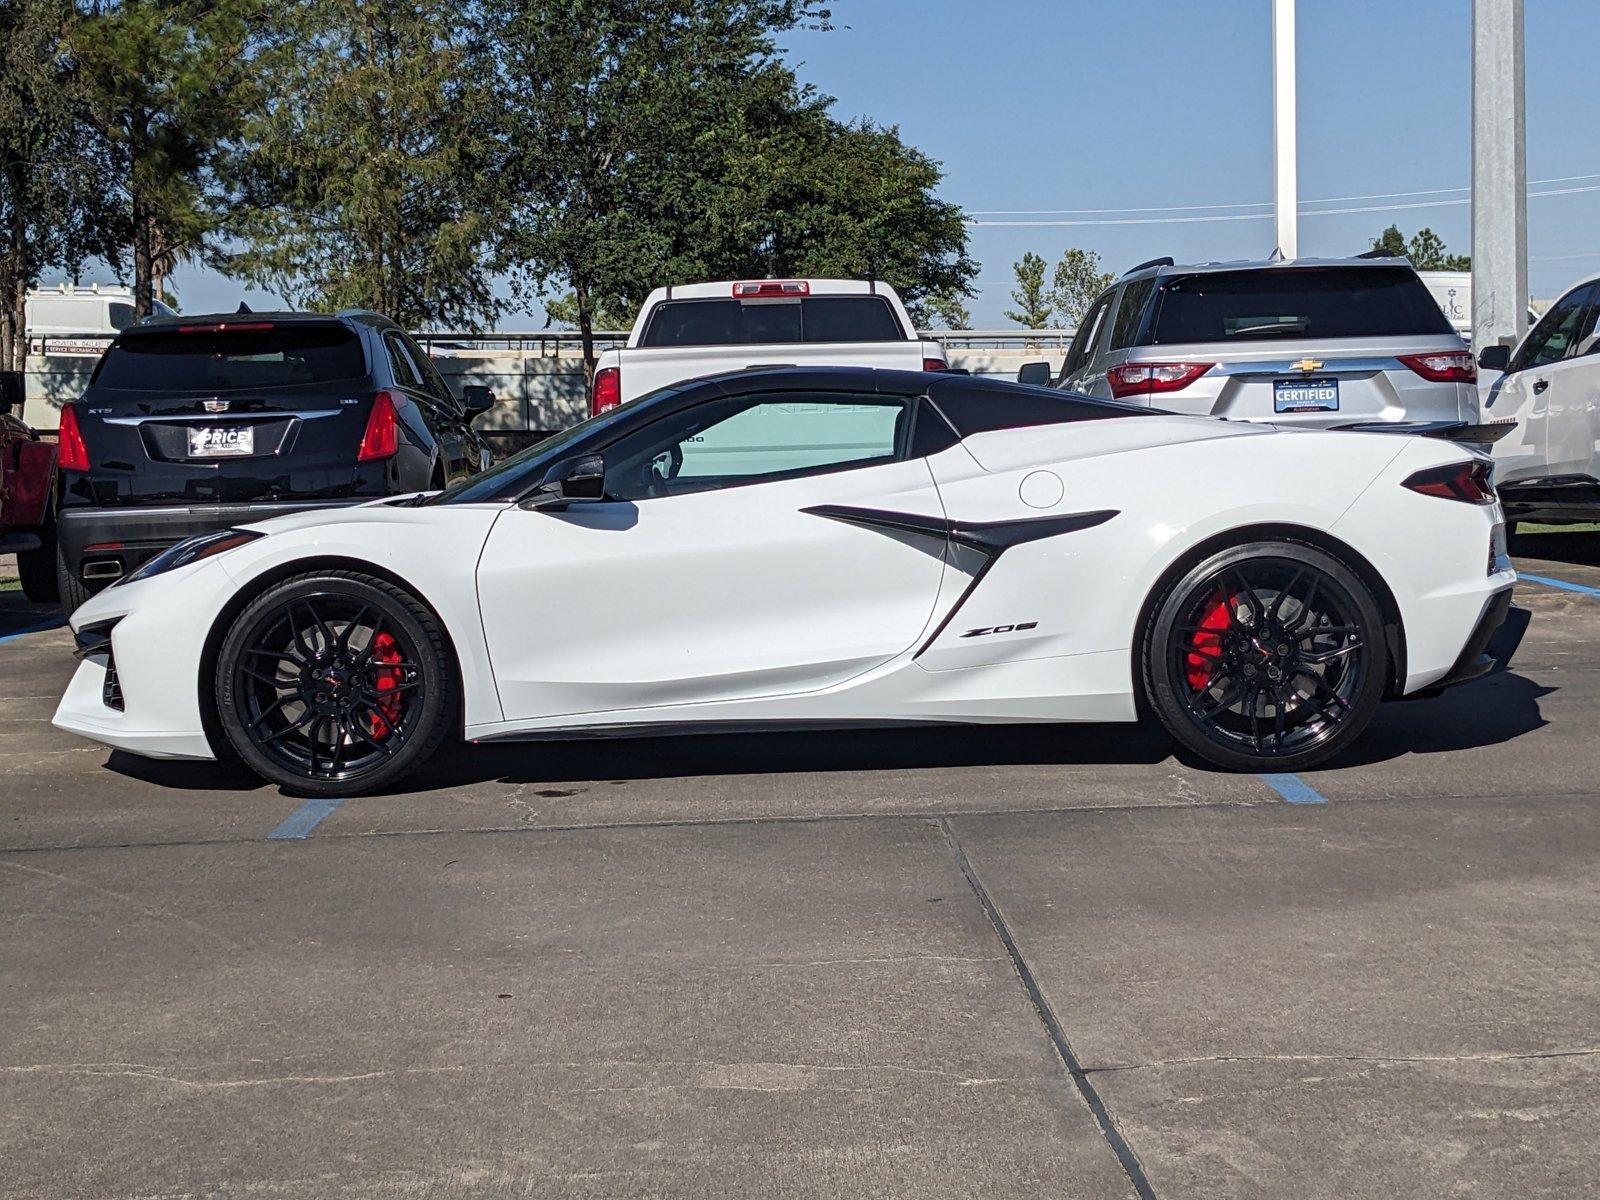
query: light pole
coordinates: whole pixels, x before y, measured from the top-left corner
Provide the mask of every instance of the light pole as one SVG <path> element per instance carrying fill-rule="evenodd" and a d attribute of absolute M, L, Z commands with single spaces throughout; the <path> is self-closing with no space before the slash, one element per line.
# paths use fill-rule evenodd
<path fill-rule="evenodd" d="M 1276 245 L 1284 258 L 1293 259 L 1298 256 L 1297 216 L 1297 185 L 1295 0 L 1273 0 L 1273 108 Z"/>
<path fill-rule="evenodd" d="M 1527 327 L 1528 294 L 1523 0 L 1474 0 L 1472 31 L 1472 303 L 1473 345 L 1478 348 L 1519 340 Z"/>

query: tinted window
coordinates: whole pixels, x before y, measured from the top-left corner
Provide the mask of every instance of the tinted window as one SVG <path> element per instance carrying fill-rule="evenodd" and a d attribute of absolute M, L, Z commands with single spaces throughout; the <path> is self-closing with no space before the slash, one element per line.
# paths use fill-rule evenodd
<path fill-rule="evenodd" d="M 933 402 L 962 437 L 995 430 L 1067 423 L 1150 414 L 1156 410 L 1098 401 L 1051 389 L 1011 384 L 970 382 L 957 387 L 935 387 L 932 396 Z"/>
<path fill-rule="evenodd" d="M 119 331 L 129 328 L 135 323 L 135 310 L 133 305 L 119 302 L 111 302 L 108 307 L 108 319 L 112 328 Z"/>
<path fill-rule="evenodd" d="M 185 333 L 177 329 L 141 330 L 122 335 L 103 356 L 92 381 L 95 386 L 130 390 L 215 392 L 325 383 L 358 379 L 367 373 L 358 337 L 350 330 L 338 325 L 294 325 L 255 329 L 197 330 Z"/>
<path fill-rule="evenodd" d="M 395 381 L 399 386 L 420 390 L 422 382 L 419 372 L 411 359 L 410 352 L 396 333 L 388 333 L 384 339 L 384 344 L 389 357 L 391 368 Z"/>
<path fill-rule="evenodd" d="M 613 500 L 637 500 L 749 484 L 895 460 L 901 454 L 908 431 L 910 402 L 907 398 L 794 392 L 735 397 L 708 403 L 654 423 L 606 448 L 606 495 Z"/>
<path fill-rule="evenodd" d="M 1099 326 L 1115 293 L 1108 293 L 1093 305 L 1083 319 L 1075 335 L 1062 369 L 1063 378 L 1075 373 L 1087 364 L 1097 337 Z"/>
<path fill-rule="evenodd" d="M 1172 277 L 1163 281 L 1150 341 L 1157 344 L 1321 338 L 1337 338 L 1450 334 L 1453 328 L 1413 271 L 1391 267 L 1308 267 L 1224 271 Z"/>
<path fill-rule="evenodd" d="M 642 347 L 718 345 L 775 344 L 806 342 L 854 342 L 900 340 L 906 336 L 887 300 L 874 296 L 830 296 L 788 300 L 745 301 L 730 299 L 666 301 L 655 308 L 640 341 Z"/>
<path fill-rule="evenodd" d="M 1145 307 L 1154 288 L 1155 280 L 1154 276 L 1128 284 L 1123 291 L 1112 328 L 1111 340 L 1108 349 L 1117 350 L 1133 345 L 1139 332 Z"/>
<path fill-rule="evenodd" d="M 1584 318 L 1593 289 L 1589 287 L 1579 287 L 1556 302 L 1533 329 L 1511 364 L 1510 369 L 1516 371 L 1544 365 L 1567 357 L 1584 338 Z"/>

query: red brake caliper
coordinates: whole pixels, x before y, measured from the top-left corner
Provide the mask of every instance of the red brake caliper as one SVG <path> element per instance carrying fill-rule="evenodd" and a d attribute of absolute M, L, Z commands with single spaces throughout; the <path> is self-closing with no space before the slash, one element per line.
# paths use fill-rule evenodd
<path fill-rule="evenodd" d="M 378 667 L 374 673 L 375 690 L 381 695 L 371 716 L 371 734 L 381 740 L 390 733 L 399 716 L 401 701 L 398 689 L 402 681 L 403 672 L 398 666 Z M 371 658 L 374 663 L 396 664 L 405 660 L 396 640 L 388 631 L 379 631 L 373 640 Z"/>
<path fill-rule="evenodd" d="M 1191 638 L 1189 651 L 1185 659 L 1185 673 L 1188 684 L 1196 692 L 1205 690 L 1211 680 L 1222 651 L 1221 631 L 1231 625 L 1233 601 L 1220 592 L 1212 602 Z"/>

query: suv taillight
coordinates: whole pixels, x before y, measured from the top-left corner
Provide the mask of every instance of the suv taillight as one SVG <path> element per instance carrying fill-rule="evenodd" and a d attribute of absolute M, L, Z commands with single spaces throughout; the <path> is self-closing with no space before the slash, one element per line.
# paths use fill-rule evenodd
<path fill-rule="evenodd" d="M 58 465 L 61 469 L 83 472 L 90 471 L 90 463 L 86 445 L 81 432 L 75 403 L 67 403 L 60 409 Z"/>
<path fill-rule="evenodd" d="M 597 415 L 616 407 L 621 403 L 620 378 L 620 367 L 607 367 L 596 371 L 593 382 L 591 402 L 591 415 Z"/>
<path fill-rule="evenodd" d="M 1481 459 L 1426 469 L 1415 473 L 1403 481 L 1403 486 L 1420 494 L 1481 505 L 1493 504 L 1498 498 L 1492 480 L 1492 464 Z"/>
<path fill-rule="evenodd" d="M 1126 364 L 1109 369 L 1107 376 L 1114 398 L 1120 399 L 1132 396 L 1181 391 L 1216 365 L 1210 362 L 1147 362 Z"/>
<path fill-rule="evenodd" d="M 358 462 L 378 461 L 395 456 L 398 448 L 398 419 L 393 399 L 387 391 L 376 393 L 358 451 Z"/>
<path fill-rule="evenodd" d="M 1466 351 L 1448 351 L 1431 354 L 1397 355 L 1398 360 L 1418 375 L 1433 382 L 1476 383 L 1477 377 L 1476 363 L 1471 353 Z"/>

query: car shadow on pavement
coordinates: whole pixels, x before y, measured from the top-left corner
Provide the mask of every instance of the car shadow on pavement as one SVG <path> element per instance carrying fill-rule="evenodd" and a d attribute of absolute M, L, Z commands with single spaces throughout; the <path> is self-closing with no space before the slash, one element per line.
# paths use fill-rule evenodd
<path fill-rule="evenodd" d="M 108 771 L 160 787 L 183 791 L 249 791 L 269 787 L 268 783 L 248 769 L 243 763 L 233 759 L 214 761 L 181 761 L 148 759 L 119 750 L 112 750 L 103 766 Z"/>
<path fill-rule="evenodd" d="M 1523 558 L 1580 565 L 1600 566 L 1600 532 L 1587 531 L 1568 533 L 1545 532 L 1513 535 L 1509 540 L 1508 549 L 1513 558 Z"/>
<path fill-rule="evenodd" d="M 1061 765 L 1095 763 L 1157 764 L 1170 758 L 1173 746 L 1160 729 L 1133 724 L 1097 725 L 1026 725 L 946 726 L 898 729 L 696 734 L 507 743 L 457 747 L 397 790 L 416 791 L 495 780 L 508 783 L 585 781 L 1013 765 Z"/>
<path fill-rule="evenodd" d="M 1504 744 L 1547 725 L 1538 701 L 1558 690 L 1512 672 L 1501 672 L 1476 682 L 1453 688 L 1434 698 L 1384 703 L 1365 735 L 1349 751 L 1327 765 L 1334 768 L 1368 765 L 1415 754 L 1433 754 L 1469 750 Z"/>

